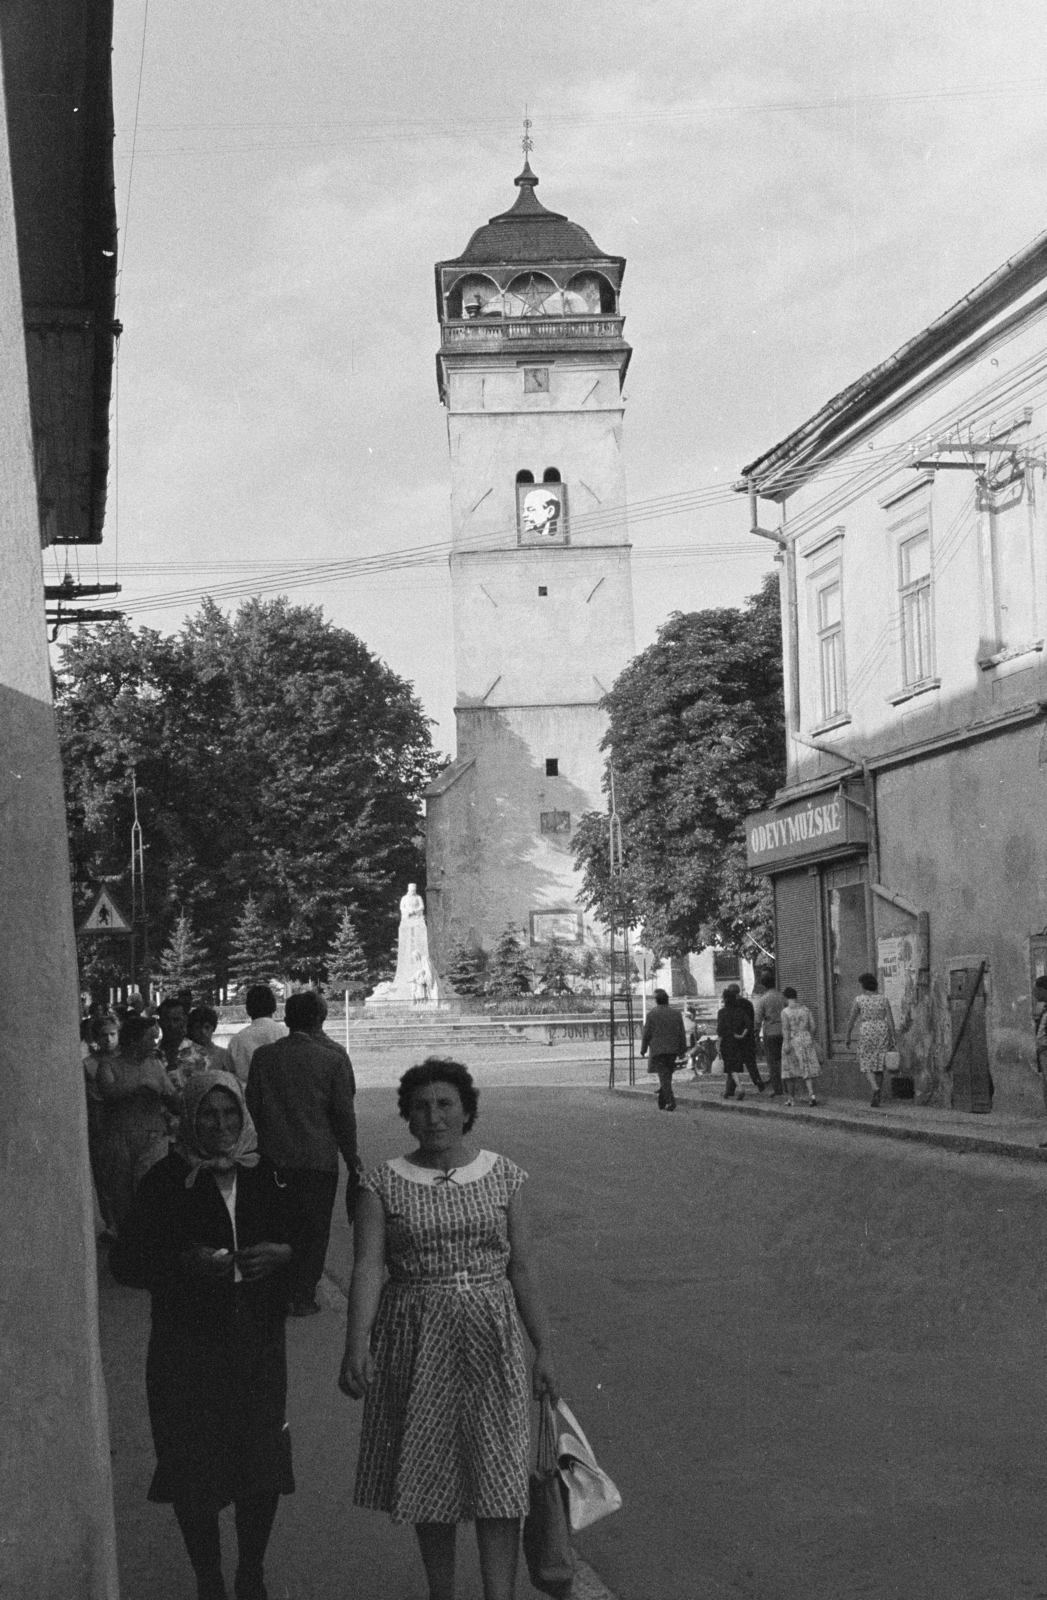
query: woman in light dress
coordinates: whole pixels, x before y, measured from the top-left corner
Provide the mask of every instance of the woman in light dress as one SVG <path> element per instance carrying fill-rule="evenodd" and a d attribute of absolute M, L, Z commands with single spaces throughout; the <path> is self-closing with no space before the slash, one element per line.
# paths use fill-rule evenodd
<path fill-rule="evenodd" d="M 814 1080 L 820 1075 L 820 1062 L 815 1033 L 815 1021 L 809 1008 L 800 1002 L 795 987 L 786 987 L 783 991 L 786 1004 L 782 1012 L 782 1075 L 786 1090 L 785 1105 L 792 1105 L 804 1088 L 807 1092 L 810 1105 L 818 1104 L 814 1091 Z"/>
<path fill-rule="evenodd" d="M 857 1024 L 858 1031 L 859 1066 L 872 1088 L 871 1104 L 875 1107 L 880 1104 L 886 1053 L 897 1049 L 895 1026 L 889 1002 L 886 996 L 879 994 L 876 975 L 867 971 L 859 976 L 860 992 L 855 1000 L 847 1027 L 845 1043 L 849 1048 L 852 1032 Z"/>
<path fill-rule="evenodd" d="M 389 1513 L 395 1522 L 414 1524 L 432 1600 L 455 1600 L 456 1525 L 466 1520 L 475 1523 L 485 1600 L 513 1600 L 521 1518 L 528 1510 L 529 1404 L 524 1350 L 517 1317 L 523 1322 L 535 1351 L 530 1387 L 535 1398 L 558 1399 L 548 1316 L 538 1290 L 522 1192 L 527 1175 L 506 1157 L 477 1148 L 467 1137 L 477 1116 L 478 1093 L 467 1070 L 457 1062 L 431 1058 L 403 1075 L 397 1100 L 417 1147 L 365 1174 L 357 1204 L 355 1265 L 349 1299 L 346 1347 L 338 1383 L 344 1394 L 365 1402 L 355 1493 L 356 1505 Z"/>
<path fill-rule="evenodd" d="M 95 1081 L 104 1112 L 96 1165 L 100 1183 L 106 1197 L 103 1214 L 118 1233 L 130 1212 L 135 1191 L 148 1169 L 167 1154 L 172 1117 L 180 1105 L 180 1094 L 156 1053 L 156 1020 L 130 1013 L 120 1027 L 118 1052 L 100 1058 Z"/>

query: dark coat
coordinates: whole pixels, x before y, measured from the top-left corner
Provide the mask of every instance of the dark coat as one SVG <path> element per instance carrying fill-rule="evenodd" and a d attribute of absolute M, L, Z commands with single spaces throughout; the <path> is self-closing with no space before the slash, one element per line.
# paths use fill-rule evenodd
<path fill-rule="evenodd" d="M 168 1501 L 190 1485 L 223 1505 L 243 1495 L 269 1491 L 294 1492 L 289 1435 L 285 1419 L 287 1381 L 284 1323 L 288 1292 L 286 1267 L 254 1282 L 202 1278 L 184 1267 L 180 1257 L 195 1244 L 233 1251 L 233 1230 L 226 1204 L 210 1171 L 200 1171 L 192 1188 L 186 1189 L 187 1164 L 174 1152 L 151 1169 L 141 1183 L 126 1230 L 110 1252 L 110 1265 L 119 1282 L 151 1291 L 152 1323 L 146 1366 L 147 1399 L 158 1465 L 149 1491 L 151 1501 Z M 257 1167 L 237 1169 L 236 1242 L 240 1249 L 260 1242 L 291 1243 L 284 1193 L 270 1164 L 262 1160 Z"/>
<path fill-rule="evenodd" d="M 348 1054 L 332 1040 L 321 1041 L 297 1030 L 286 1038 L 259 1047 L 252 1055 L 246 1090 L 246 1102 L 257 1132 L 259 1149 L 277 1168 L 337 1172 L 340 1152 L 350 1173 L 350 1182 L 355 1182 L 358 1166 L 356 1125 L 354 1108 L 355 1080 Z"/>
<path fill-rule="evenodd" d="M 746 998 L 740 998 L 733 1006 L 724 1005 L 718 1013 L 717 1022 L 717 1034 L 720 1044 L 720 1051 L 726 1072 L 734 1072 L 744 1069 L 750 1061 L 756 1063 L 755 1013 L 752 1005 Z"/>
<path fill-rule="evenodd" d="M 668 1055 L 676 1057 L 687 1049 L 687 1039 L 682 1014 L 670 1005 L 657 1003 L 648 1013 L 641 1040 L 641 1057 L 649 1051 L 651 1057 Z"/>

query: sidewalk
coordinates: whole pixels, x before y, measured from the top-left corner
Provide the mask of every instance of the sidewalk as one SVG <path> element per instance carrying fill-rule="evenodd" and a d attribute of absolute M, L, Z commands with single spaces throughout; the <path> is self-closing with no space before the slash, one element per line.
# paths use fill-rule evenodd
<path fill-rule="evenodd" d="M 1047 1162 L 1047 1117 L 1022 1117 L 996 1112 L 980 1115 L 886 1098 L 878 1109 L 864 1102 L 840 1098 L 820 1100 L 816 1108 L 800 1102 L 789 1108 L 766 1092 L 761 1095 L 747 1078 L 739 1081 L 739 1099 L 723 1100 L 724 1077 L 708 1075 L 699 1079 L 678 1072 L 673 1082 L 678 1108 L 692 1113 L 717 1112 L 729 1115 L 779 1117 L 874 1136 L 914 1141 L 961 1153 L 985 1153 L 1034 1162 Z M 635 1087 L 618 1080 L 615 1092 L 654 1098 L 657 1092 L 656 1080 L 643 1072 L 644 1063 L 638 1061 Z"/>

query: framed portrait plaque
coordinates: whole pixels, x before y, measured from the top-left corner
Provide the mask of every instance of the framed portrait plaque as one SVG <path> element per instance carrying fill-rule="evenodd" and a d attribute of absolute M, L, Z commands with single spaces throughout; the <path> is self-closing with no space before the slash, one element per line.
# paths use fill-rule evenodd
<path fill-rule="evenodd" d="M 518 527 L 518 540 L 521 545 L 553 546 L 566 544 L 568 519 L 566 486 L 560 482 L 547 483 L 516 483 Z"/>

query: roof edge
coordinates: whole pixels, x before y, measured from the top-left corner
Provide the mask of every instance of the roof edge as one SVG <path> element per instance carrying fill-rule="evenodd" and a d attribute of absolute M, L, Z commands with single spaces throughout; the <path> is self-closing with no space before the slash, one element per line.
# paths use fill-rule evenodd
<path fill-rule="evenodd" d="M 742 468 L 741 491 L 747 490 L 752 479 L 762 495 L 761 479 L 769 484 L 779 468 L 794 461 L 805 449 L 811 457 L 818 451 L 818 461 L 824 460 L 839 436 L 856 425 L 864 415 L 871 413 L 897 388 L 973 334 L 1047 276 L 1047 230 L 1003 264 L 923 330 L 900 346 L 894 353 L 837 394 L 809 418 L 768 451 Z M 798 488 L 803 480 L 793 470 L 792 488 Z M 810 460 L 810 473 L 817 470 L 817 461 Z"/>

